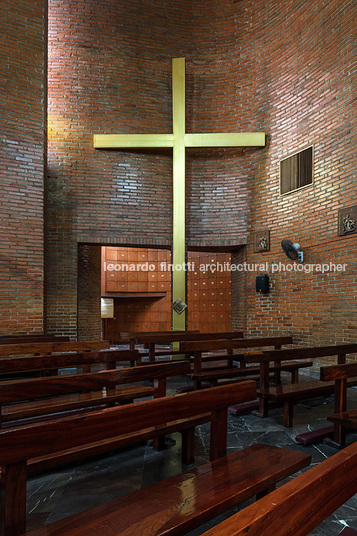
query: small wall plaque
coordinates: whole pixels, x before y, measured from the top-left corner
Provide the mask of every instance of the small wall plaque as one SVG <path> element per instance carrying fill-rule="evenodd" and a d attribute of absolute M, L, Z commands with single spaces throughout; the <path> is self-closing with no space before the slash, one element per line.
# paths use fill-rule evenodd
<path fill-rule="evenodd" d="M 113 318 L 114 316 L 114 300 L 111 298 L 101 298 L 101 318 Z"/>
<path fill-rule="evenodd" d="M 339 208 L 338 215 L 338 235 L 341 236 L 347 235 L 353 233 L 357 231 L 357 205 L 340 209 Z"/>
<path fill-rule="evenodd" d="M 269 251 L 270 249 L 270 231 L 268 230 L 263 230 L 259 231 L 256 231 L 253 236 L 253 251 L 256 252 L 262 252 Z"/>

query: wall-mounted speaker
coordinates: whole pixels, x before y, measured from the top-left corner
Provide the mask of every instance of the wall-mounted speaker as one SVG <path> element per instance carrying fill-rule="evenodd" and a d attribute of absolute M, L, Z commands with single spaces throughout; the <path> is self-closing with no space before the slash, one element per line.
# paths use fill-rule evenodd
<path fill-rule="evenodd" d="M 264 274 L 264 275 L 256 277 L 256 291 L 264 294 L 269 293 L 269 276 L 266 274 Z"/>

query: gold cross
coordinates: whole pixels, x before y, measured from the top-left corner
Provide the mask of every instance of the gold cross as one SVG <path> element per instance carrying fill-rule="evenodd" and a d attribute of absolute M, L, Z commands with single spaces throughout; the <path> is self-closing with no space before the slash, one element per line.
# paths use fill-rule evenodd
<path fill-rule="evenodd" d="M 174 58 L 172 65 L 173 126 L 173 134 L 148 134 L 94 135 L 94 145 L 95 149 L 136 148 L 157 148 L 168 147 L 173 148 L 173 253 L 172 264 L 184 266 L 185 262 L 185 147 L 227 147 L 250 146 L 265 146 L 265 133 L 197 133 L 191 134 L 185 133 L 185 58 Z M 172 301 L 179 299 L 185 301 L 185 270 L 174 270 L 172 281 Z M 185 312 L 180 315 L 173 311 L 173 330 L 185 330 Z"/>

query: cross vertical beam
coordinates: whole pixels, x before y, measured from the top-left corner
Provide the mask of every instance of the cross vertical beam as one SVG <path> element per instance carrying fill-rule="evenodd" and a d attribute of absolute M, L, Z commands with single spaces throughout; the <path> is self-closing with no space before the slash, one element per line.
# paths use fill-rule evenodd
<path fill-rule="evenodd" d="M 183 268 L 185 261 L 185 150 L 184 140 L 185 132 L 185 58 L 177 58 L 173 60 L 173 85 L 172 89 L 173 99 L 173 202 L 173 236 L 172 263 L 174 267 L 172 275 L 172 302 L 179 298 L 185 301 L 186 287 L 186 274 L 184 270 L 176 270 L 175 266 L 181 265 Z M 185 311 L 180 315 L 173 311 L 173 330 L 185 330 Z"/>

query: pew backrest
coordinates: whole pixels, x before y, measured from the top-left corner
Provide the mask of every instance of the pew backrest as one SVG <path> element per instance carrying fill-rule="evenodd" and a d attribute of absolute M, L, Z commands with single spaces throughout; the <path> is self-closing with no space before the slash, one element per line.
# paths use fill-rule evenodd
<path fill-rule="evenodd" d="M 116 362 L 130 362 L 133 366 L 139 359 L 139 352 L 136 350 L 102 350 L 100 351 L 91 351 L 71 353 L 52 354 L 37 356 L 13 357 L 5 357 L 0 359 L 0 374 L 7 374 L 31 371 L 49 370 L 70 367 L 77 367 L 83 365 L 100 364 L 104 364 L 109 368 L 115 368 Z"/>
<path fill-rule="evenodd" d="M 23 401 L 68 394 L 96 391 L 102 390 L 103 388 L 112 389 L 118 385 L 153 380 L 159 381 L 164 380 L 168 377 L 176 376 L 190 373 L 190 366 L 188 362 L 181 361 L 162 364 L 154 364 L 141 367 L 133 367 L 104 371 L 39 378 L 8 381 L 0 382 L 0 404 Z M 161 388 L 160 396 L 164 395 Z"/>
<path fill-rule="evenodd" d="M 343 360 L 347 354 L 353 353 L 357 353 L 357 344 L 338 344 L 336 345 L 313 347 L 307 347 L 272 350 L 262 350 L 261 352 L 250 355 L 248 354 L 246 358 L 247 363 L 258 363 L 275 361 L 305 359 L 312 359 L 316 358 L 337 356 Z"/>
<path fill-rule="evenodd" d="M 43 354 L 55 352 L 68 352 L 72 351 L 74 352 L 109 349 L 110 345 L 109 341 L 98 340 L 94 341 L 64 341 L 31 343 L 15 344 L 8 344 L 0 345 L 0 356 L 35 354 Z"/>
<path fill-rule="evenodd" d="M 214 332 L 208 333 L 186 332 L 169 332 L 168 334 L 162 335 L 158 335 L 149 333 L 135 337 L 138 344 L 148 343 L 163 344 L 170 344 L 171 342 L 192 341 L 206 341 L 220 339 L 241 339 L 243 336 L 243 332 Z"/>
<path fill-rule="evenodd" d="M 353 377 L 357 376 L 357 363 L 351 363 L 347 364 L 342 364 L 330 366 L 325 366 L 320 368 L 320 379 L 323 381 L 333 381 L 342 380 Z"/>
<path fill-rule="evenodd" d="M 248 348 L 256 348 L 268 346 L 278 346 L 290 344 L 293 344 L 293 339 L 289 336 L 285 337 L 272 337 L 246 338 L 248 339 L 240 338 L 232 340 L 216 339 L 208 340 L 185 341 L 180 344 L 180 350 L 185 353 L 202 352 L 218 350 L 224 350 Z"/>
<path fill-rule="evenodd" d="M 197 330 L 191 330 L 187 331 L 183 330 L 171 331 L 173 330 L 166 330 L 168 331 L 146 332 L 132 331 L 120 332 L 120 340 L 127 340 L 134 339 L 137 337 L 144 337 L 148 335 L 157 336 L 162 336 L 169 335 L 173 333 L 177 334 L 190 333 L 199 333 L 199 331 Z"/>
<path fill-rule="evenodd" d="M 217 412 L 226 411 L 230 405 L 250 400 L 256 396 L 256 387 L 254 381 L 244 381 L 238 385 L 230 385 L 212 388 L 208 392 L 198 391 L 148 400 L 118 407 L 105 409 L 88 414 L 60 419 L 53 421 L 0 431 L 0 465 L 3 467 L 37 457 L 69 448 L 77 447 L 100 440 L 131 433 L 152 426 L 159 426 L 174 420 L 188 418 L 209 412 Z"/>
<path fill-rule="evenodd" d="M 202 352 L 212 352 L 218 350 L 222 350 L 235 359 L 241 361 L 241 366 L 245 366 L 243 353 L 237 354 L 233 354 L 234 349 L 235 350 L 250 348 L 259 348 L 267 346 L 273 346 L 279 349 L 282 345 L 294 343 L 292 337 L 260 337 L 247 339 L 241 338 L 229 340 L 221 340 L 223 339 L 204 341 L 195 341 L 191 342 L 185 341 L 180 343 L 180 350 L 187 355 L 194 355 L 194 374 L 197 375 L 201 374 L 202 370 Z M 225 356 L 219 356 L 223 358 Z"/>
<path fill-rule="evenodd" d="M 34 334 L 32 335 L 18 335 L 4 336 L 0 336 L 0 345 L 7 344 L 20 344 L 27 343 L 48 342 L 63 342 L 71 340 L 66 336 L 58 336 L 42 335 Z"/>

